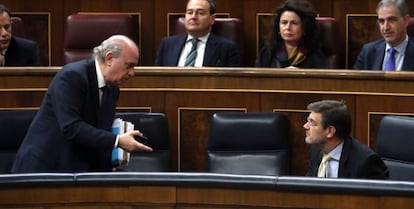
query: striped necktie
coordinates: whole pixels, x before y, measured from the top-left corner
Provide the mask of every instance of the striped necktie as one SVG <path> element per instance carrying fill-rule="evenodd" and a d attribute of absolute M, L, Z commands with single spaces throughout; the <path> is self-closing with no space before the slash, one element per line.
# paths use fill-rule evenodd
<path fill-rule="evenodd" d="M 187 56 L 186 58 L 185 65 L 186 66 L 193 66 L 195 65 L 195 61 L 197 56 L 197 45 L 199 40 L 195 38 L 194 38 L 190 40 L 192 44 L 192 46 L 191 50 Z"/>
<path fill-rule="evenodd" d="M 0 66 L 5 66 L 5 58 L 3 52 L 0 52 Z"/>

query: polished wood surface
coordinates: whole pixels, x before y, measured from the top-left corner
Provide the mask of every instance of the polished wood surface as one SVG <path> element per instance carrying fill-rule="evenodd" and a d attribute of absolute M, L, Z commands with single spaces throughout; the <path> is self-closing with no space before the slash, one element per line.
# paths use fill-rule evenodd
<path fill-rule="evenodd" d="M 243 189 L 221 188 L 159 186 L 129 186 L 121 185 L 119 186 L 75 186 L 41 187 L 16 188 L 0 189 L 0 207 L 5 208 L 26 208 L 39 209 L 43 208 L 54 209 L 67 209 L 71 208 L 82 209 L 102 208 L 103 209 L 128 209 L 133 208 L 154 209 L 215 208 L 226 208 L 230 209 L 249 208 L 260 208 L 279 209 L 283 208 L 300 209 L 308 208 L 335 209 L 363 209 L 367 208 L 386 209 L 410 209 L 414 203 L 414 199 L 409 197 L 378 196 L 364 195 L 293 192 L 252 189 Z"/>
<path fill-rule="evenodd" d="M 305 133 L 302 126 L 306 120 L 308 113 L 306 107 L 308 103 L 324 99 L 333 99 L 344 100 L 349 108 L 354 122 L 352 135 L 375 150 L 376 136 L 381 118 L 385 115 L 413 115 L 414 97 L 414 73 L 406 72 L 357 71 L 347 70 L 270 69 L 242 68 L 184 68 L 136 67 L 135 76 L 122 87 L 118 107 L 118 111 L 134 111 L 157 112 L 165 113 L 168 119 L 170 135 L 173 166 L 175 171 L 206 171 L 206 155 L 211 115 L 215 112 L 222 111 L 270 112 L 275 111 L 281 112 L 287 115 L 290 123 L 291 175 L 305 175 L 307 168 L 309 147 L 304 142 Z M 0 109 L 37 109 L 52 78 L 59 68 L 5 68 L 0 71 Z"/>
<path fill-rule="evenodd" d="M 260 208 L 279 209 L 283 208 L 300 209 L 308 208 L 333 209 L 363 209 L 367 208 L 386 209 L 405 209 L 412 208 L 414 201 L 412 197 L 414 185 L 410 182 L 375 181 L 348 179 L 327 179 L 265 176 L 233 175 L 202 173 L 84 173 L 79 176 L 74 172 L 73 180 L 52 180 L 47 178 L 49 174 L 40 174 L 44 177 L 32 179 L 36 174 L 17 177 L 12 175 L 1 176 L 0 187 L 0 208 L 42 208 L 55 209 L 82 208 L 86 209 L 97 208 L 111 209 L 120 208 L 174 209 L 195 208 L 199 209 L 208 208 L 226 208 L 230 209 L 251 208 Z"/>

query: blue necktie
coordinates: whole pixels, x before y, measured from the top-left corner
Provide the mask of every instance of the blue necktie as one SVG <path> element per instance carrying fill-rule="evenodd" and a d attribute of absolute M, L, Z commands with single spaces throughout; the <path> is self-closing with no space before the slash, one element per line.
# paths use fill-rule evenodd
<path fill-rule="evenodd" d="M 111 89 L 106 86 L 101 88 L 102 92 L 101 103 L 99 111 L 98 120 L 98 128 L 106 130 L 111 131 L 112 127 L 113 120 L 114 110 L 111 99 L 112 98 L 111 93 Z"/>
<path fill-rule="evenodd" d="M 388 58 L 386 62 L 384 70 L 387 71 L 392 71 L 396 70 L 395 65 L 395 54 L 397 51 L 393 48 L 392 47 L 387 50 L 388 52 Z"/>
<path fill-rule="evenodd" d="M 191 40 L 192 46 L 191 50 L 187 56 L 186 58 L 185 65 L 186 66 L 193 66 L 195 65 L 195 61 L 197 56 L 197 45 L 199 40 L 195 38 L 194 38 L 192 39 Z"/>

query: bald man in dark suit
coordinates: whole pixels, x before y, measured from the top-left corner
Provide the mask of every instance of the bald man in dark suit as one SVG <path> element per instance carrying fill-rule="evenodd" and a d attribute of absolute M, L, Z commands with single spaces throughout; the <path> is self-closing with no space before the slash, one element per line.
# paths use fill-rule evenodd
<path fill-rule="evenodd" d="M 119 85 L 123 84 L 134 75 L 134 66 L 138 65 L 139 55 L 138 48 L 134 42 L 126 36 L 115 35 L 102 42 L 100 46 L 94 47 L 94 59 L 88 59 L 68 64 L 58 71 L 51 83 L 47 91 L 40 108 L 32 122 L 19 149 L 11 171 L 13 173 L 54 172 L 77 172 L 112 171 L 111 154 L 114 147 L 120 147 L 130 152 L 139 150 L 152 152 L 151 148 L 135 140 L 134 136 L 143 134 L 137 130 L 118 135 L 111 132 L 116 103 L 119 95 Z"/>

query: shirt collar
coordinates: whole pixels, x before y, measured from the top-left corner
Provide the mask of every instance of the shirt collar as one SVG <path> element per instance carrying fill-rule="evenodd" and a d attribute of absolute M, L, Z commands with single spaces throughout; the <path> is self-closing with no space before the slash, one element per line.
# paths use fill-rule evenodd
<path fill-rule="evenodd" d="M 98 87 L 99 89 L 106 86 L 106 81 L 105 83 L 104 77 L 100 68 L 99 64 L 97 60 L 97 58 L 95 58 L 96 74 L 97 75 Z"/>
<path fill-rule="evenodd" d="M 208 34 L 207 34 L 204 36 L 198 38 L 199 41 L 205 43 L 206 43 L 208 38 L 210 34 L 209 32 Z M 188 34 L 186 42 L 187 42 L 192 39 L 195 38 L 189 34 Z"/>
<path fill-rule="evenodd" d="M 343 147 L 344 142 L 341 143 L 337 146 L 330 152 L 328 154 L 332 160 L 333 159 L 339 161 L 340 159 L 341 154 Z"/>
<path fill-rule="evenodd" d="M 400 54 L 405 54 L 405 51 L 408 44 L 408 36 L 406 36 L 406 37 L 403 42 L 402 42 L 398 45 L 394 47 L 393 48 Z M 391 44 L 390 46 L 387 42 L 386 44 L 386 50 L 385 48 L 386 52 L 387 52 L 390 47 L 391 49 Z"/>

